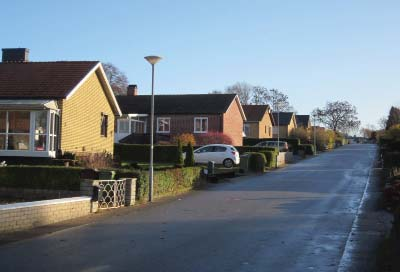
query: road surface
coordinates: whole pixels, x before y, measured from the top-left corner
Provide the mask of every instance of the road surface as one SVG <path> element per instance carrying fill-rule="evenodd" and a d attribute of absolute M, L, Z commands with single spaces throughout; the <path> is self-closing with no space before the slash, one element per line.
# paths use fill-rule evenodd
<path fill-rule="evenodd" d="M 375 145 L 349 145 L 267 174 L 233 179 L 232 182 L 213 185 L 205 190 L 196 191 L 162 204 L 154 204 L 142 209 L 133 208 L 119 216 L 113 216 L 85 225 L 26 240 L 0 246 L 0 271 L 7 271 L 193 271 L 280 271 L 337 271 L 365 189 L 376 152 Z"/>

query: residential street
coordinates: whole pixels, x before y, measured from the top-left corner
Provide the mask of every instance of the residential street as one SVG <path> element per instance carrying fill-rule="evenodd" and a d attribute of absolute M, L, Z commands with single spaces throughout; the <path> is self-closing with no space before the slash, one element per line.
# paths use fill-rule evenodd
<path fill-rule="evenodd" d="M 212 185 L 205 190 L 195 191 L 173 200 L 139 209 L 132 208 L 122 215 L 109 217 L 94 223 L 27 240 L 0 246 L 0 271 L 7 271 L 200 271 L 337 271 L 362 198 L 364 193 L 376 152 L 376 145 L 348 145 L 264 175 L 237 178 L 228 183 Z"/>

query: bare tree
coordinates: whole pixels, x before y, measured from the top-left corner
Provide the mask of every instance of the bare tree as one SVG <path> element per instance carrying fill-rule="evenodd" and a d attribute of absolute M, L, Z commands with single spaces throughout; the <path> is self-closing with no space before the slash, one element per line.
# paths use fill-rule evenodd
<path fill-rule="evenodd" d="M 222 94 L 223 92 L 219 90 L 215 89 L 210 92 L 208 93 L 211 94 Z"/>
<path fill-rule="evenodd" d="M 257 105 L 262 105 L 269 104 L 270 97 L 268 89 L 262 86 L 254 86 L 252 92 L 252 96 L 251 103 Z"/>
<path fill-rule="evenodd" d="M 270 92 L 270 96 L 269 98 L 270 104 L 271 104 L 274 111 L 294 111 L 293 107 L 290 104 L 288 98 L 288 96 L 276 89 L 272 89 L 268 92 Z"/>
<path fill-rule="evenodd" d="M 225 92 L 226 93 L 233 93 L 238 95 L 240 100 L 242 104 L 249 104 L 251 100 L 252 94 L 252 86 L 249 84 L 245 82 L 238 82 L 233 85 L 226 87 Z"/>
<path fill-rule="evenodd" d="M 378 125 L 379 129 L 384 130 L 386 129 L 386 127 L 388 119 L 387 117 L 381 117 L 378 121 Z"/>
<path fill-rule="evenodd" d="M 119 69 L 114 65 L 111 63 L 104 63 L 103 66 L 106 75 L 111 87 L 112 87 L 113 91 L 115 95 L 122 95 L 126 94 L 126 92 L 128 84 L 128 79 L 126 75 Z"/>
<path fill-rule="evenodd" d="M 315 114 L 318 121 L 326 125 L 331 129 L 336 132 L 338 131 L 345 132 L 359 128 L 360 122 L 357 116 L 357 110 L 355 106 L 346 101 L 336 101 L 334 102 L 327 102 L 325 108 L 318 108 L 313 111 L 313 115 Z"/>

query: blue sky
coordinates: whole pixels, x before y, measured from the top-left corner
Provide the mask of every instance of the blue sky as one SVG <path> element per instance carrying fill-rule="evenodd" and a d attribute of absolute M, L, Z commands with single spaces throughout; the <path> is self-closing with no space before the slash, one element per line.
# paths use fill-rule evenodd
<path fill-rule="evenodd" d="M 299 113 L 307 114 L 316 107 L 324 106 L 326 101 L 347 100 L 357 106 L 363 125 L 376 123 L 379 118 L 386 115 L 391 105 L 400 106 L 399 80 L 400 72 L 400 1 L 339 0 L 335 1 L 310 0 L 274 1 L 244 1 L 228 0 L 176 1 L 172 0 L 114 1 L 17 1 L 2 3 L 0 21 L 0 47 L 30 47 L 30 61 L 72 60 L 99 60 L 113 63 L 127 74 L 130 82 L 138 85 L 140 94 L 149 94 L 152 70 L 142 57 L 155 53 L 165 58 L 156 66 L 156 93 L 206 93 L 215 89 L 221 89 L 238 81 L 279 89 L 289 95 L 290 101 Z"/>

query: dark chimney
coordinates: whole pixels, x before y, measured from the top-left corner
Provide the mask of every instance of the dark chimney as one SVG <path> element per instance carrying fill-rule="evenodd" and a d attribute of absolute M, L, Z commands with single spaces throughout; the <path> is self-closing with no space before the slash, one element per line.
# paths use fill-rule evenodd
<path fill-rule="evenodd" d="M 130 96 L 134 96 L 138 95 L 138 90 L 137 85 L 128 85 L 127 90 L 127 95 Z"/>
<path fill-rule="evenodd" d="M 2 50 L 2 62 L 27 62 L 29 61 L 28 56 L 29 58 L 29 49 L 25 48 L 5 48 L 3 49 Z"/>

